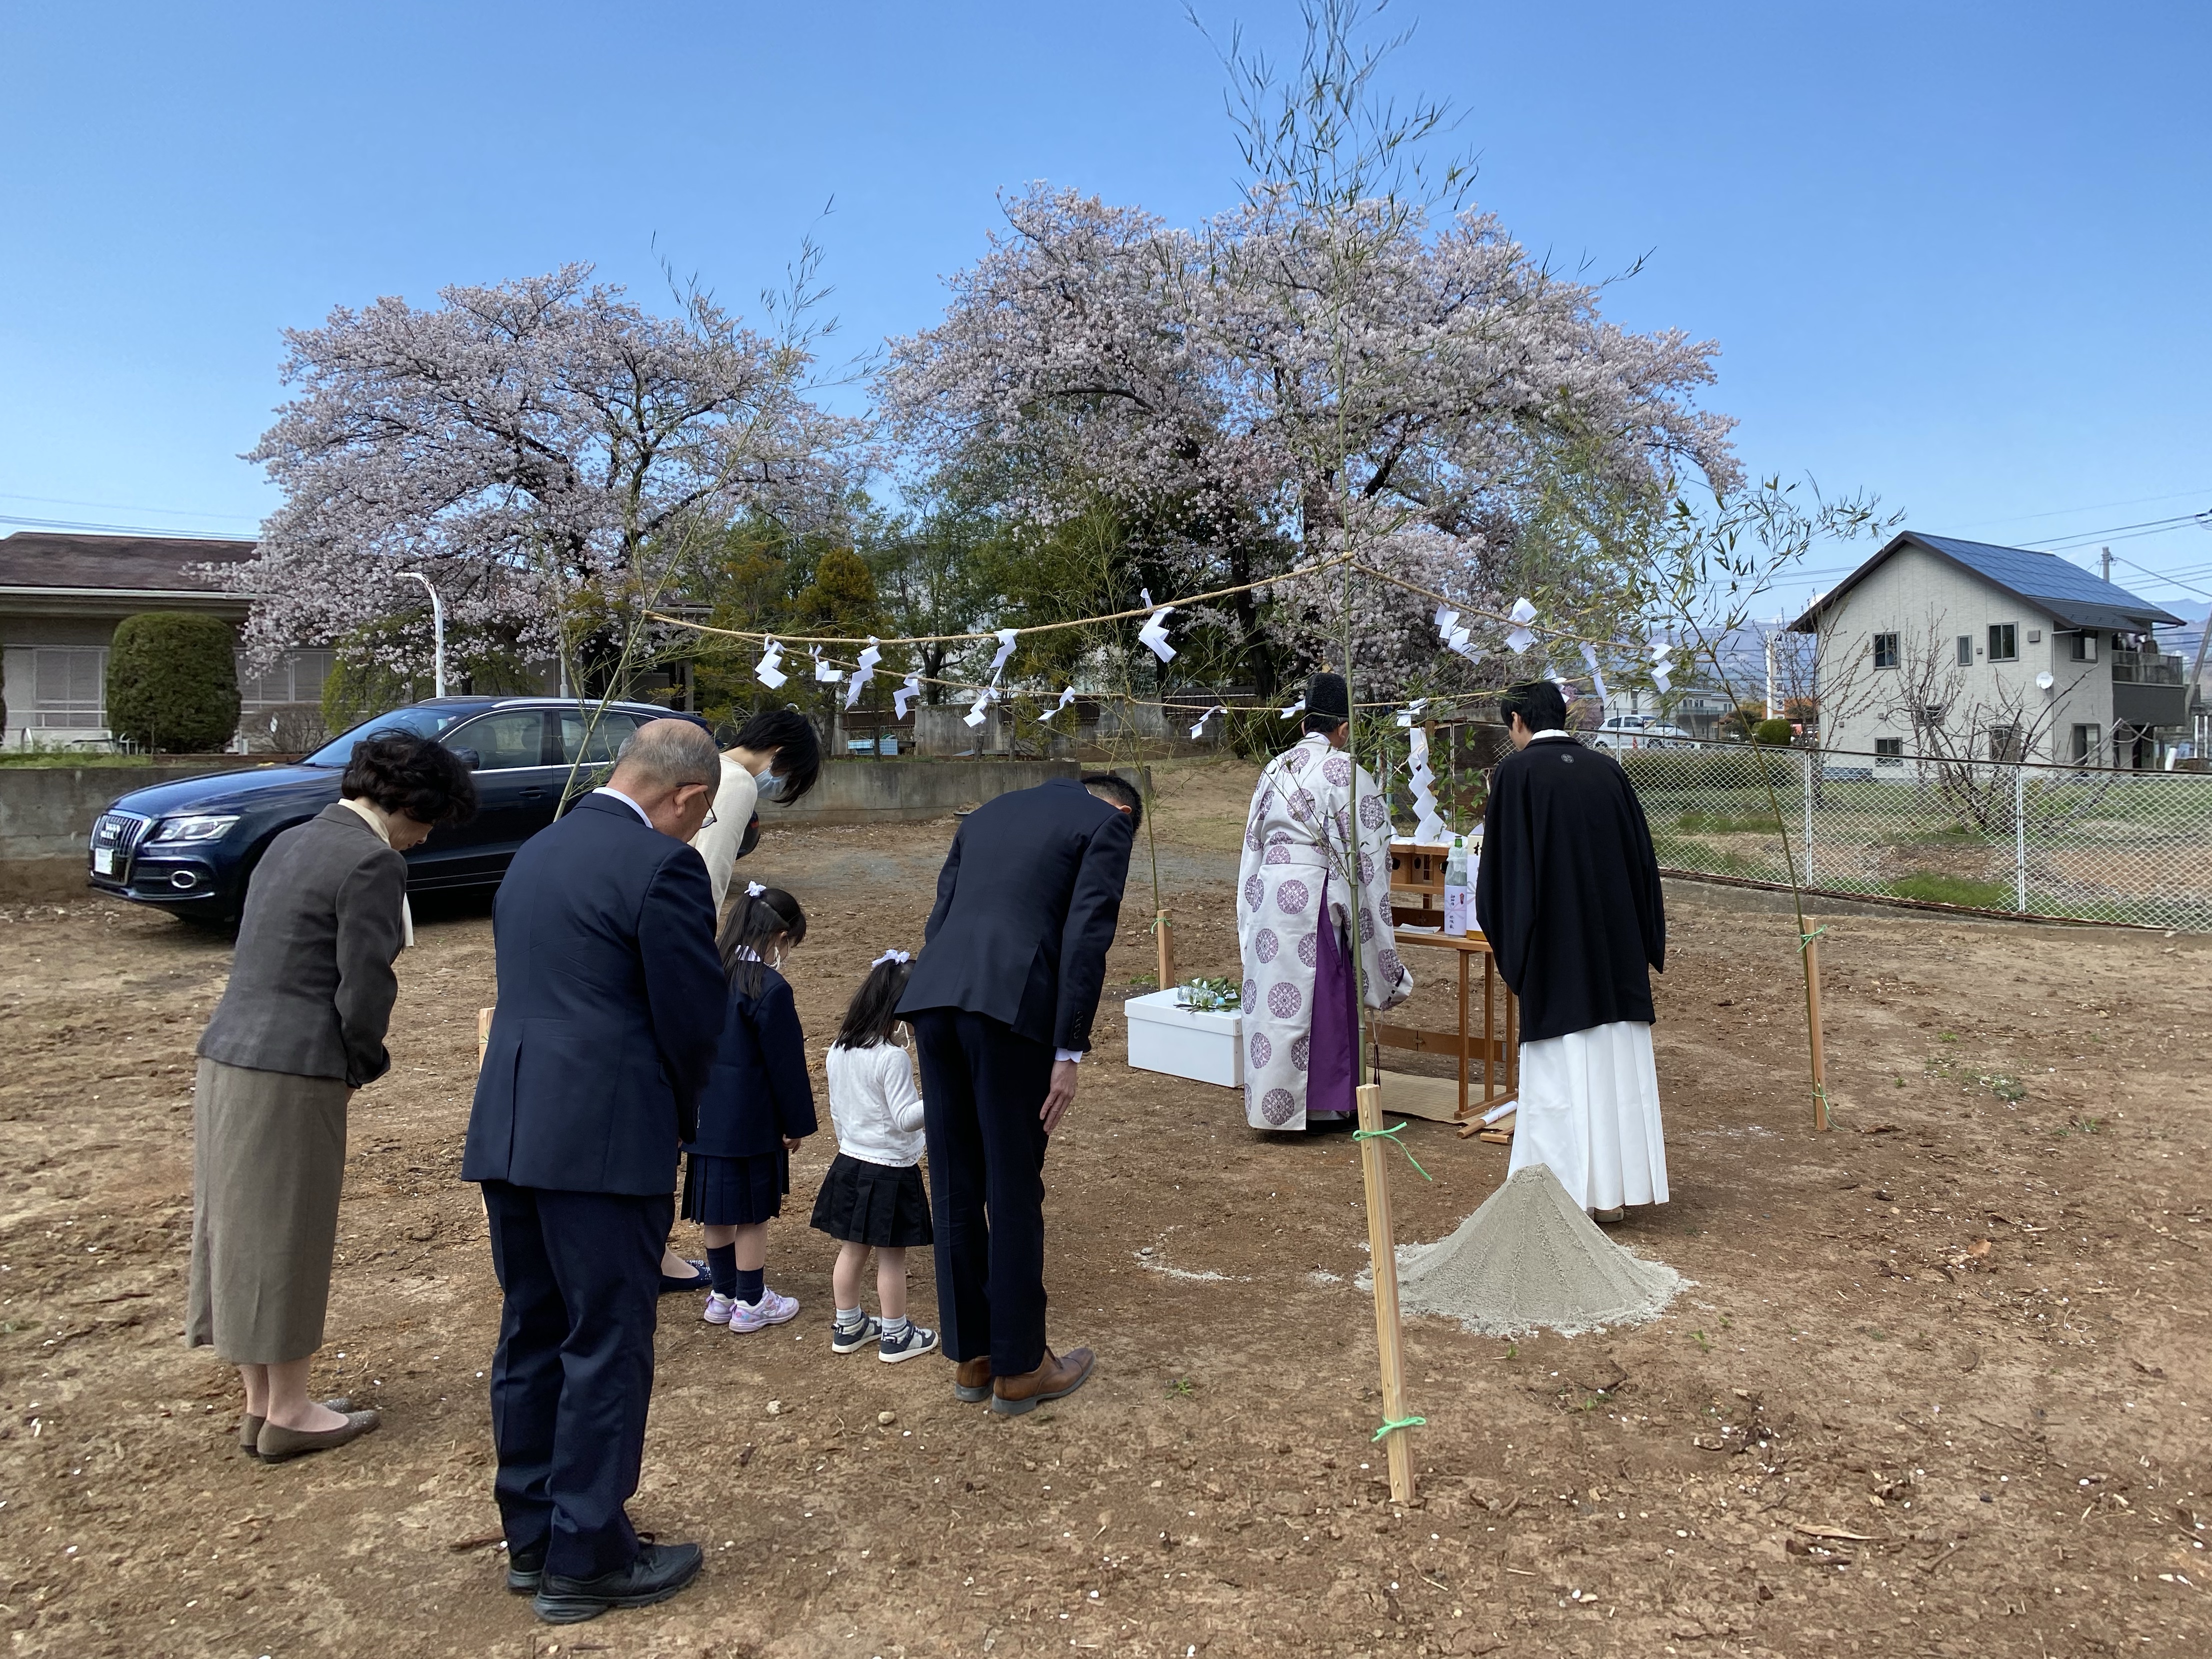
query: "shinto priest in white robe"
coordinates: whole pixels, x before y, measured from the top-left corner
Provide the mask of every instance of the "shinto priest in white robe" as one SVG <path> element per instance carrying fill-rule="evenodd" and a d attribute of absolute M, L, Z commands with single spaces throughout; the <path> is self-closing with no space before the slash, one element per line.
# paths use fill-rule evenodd
<path fill-rule="evenodd" d="M 1239 872 L 1237 923 L 1242 963 L 1246 1112 L 1252 1127 L 1303 1131 L 1310 1117 L 1335 1117 L 1352 1112 L 1360 1034 L 1347 942 L 1356 937 L 1367 1008 L 1385 1010 L 1411 995 L 1413 979 L 1393 945 L 1389 915 L 1389 813 L 1375 781 L 1363 770 L 1357 772 L 1358 835 L 1352 835 L 1355 768 L 1323 733 L 1311 733 L 1263 769 L 1249 810 Z M 1351 873 L 1355 856 L 1359 873 L 1359 902 L 1355 915 Z"/>

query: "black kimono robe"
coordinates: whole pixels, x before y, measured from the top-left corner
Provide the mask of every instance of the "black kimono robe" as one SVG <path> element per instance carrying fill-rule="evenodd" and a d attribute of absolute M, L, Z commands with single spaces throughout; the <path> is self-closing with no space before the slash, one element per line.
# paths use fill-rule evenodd
<path fill-rule="evenodd" d="M 1494 951 L 1502 976 L 1520 999 L 1522 1041 L 1537 1042 L 1621 1021 L 1655 1021 L 1648 969 L 1663 969 L 1665 930 L 1661 881 L 1646 817 L 1620 764 L 1560 733 L 1545 733 L 1498 763 L 1489 795 L 1475 896 L 1478 923 Z"/>

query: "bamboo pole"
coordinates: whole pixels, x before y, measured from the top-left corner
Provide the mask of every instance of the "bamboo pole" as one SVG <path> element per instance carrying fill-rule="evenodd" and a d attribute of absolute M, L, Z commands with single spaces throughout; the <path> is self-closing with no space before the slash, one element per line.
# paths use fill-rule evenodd
<path fill-rule="evenodd" d="M 1373 1269 L 1374 1294 L 1383 1412 L 1386 1423 L 1402 1423 L 1408 1416 L 1406 1406 L 1401 1314 L 1395 1248 L 1395 1228 L 1382 1139 L 1376 1137 L 1382 1127 L 1379 1085 L 1365 1084 L 1356 1089 L 1359 1127 L 1370 1133 L 1359 1142 Z M 1395 1428 L 1384 1433 L 1391 1501 L 1405 1505 L 1413 1501 L 1413 1480 L 1406 1428 Z"/>
<path fill-rule="evenodd" d="M 1806 939 L 1803 945 L 1805 976 L 1814 1100 L 1814 1127 L 1815 1133 L 1826 1133 L 1831 1127 L 1826 1079 L 1824 1040 L 1820 997 L 1820 977 L 1818 936 Z"/>
<path fill-rule="evenodd" d="M 1158 979 L 1159 989 L 1171 989 L 1177 982 L 1171 921 L 1168 911 L 1162 909 L 1157 912 L 1153 926 L 1156 935 Z"/>

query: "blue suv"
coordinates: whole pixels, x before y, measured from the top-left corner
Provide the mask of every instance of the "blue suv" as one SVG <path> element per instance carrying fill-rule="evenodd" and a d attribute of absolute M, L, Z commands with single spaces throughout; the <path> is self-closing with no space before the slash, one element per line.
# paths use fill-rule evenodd
<path fill-rule="evenodd" d="M 441 828 L 408 854 L 410 892 L 496 885 L 522 842 L 553 821 L 572 767 L 584 769 L 578 791 L 592 787 L 638 724 L 670 716 L 670 710 L 652 705 L 525 697 L 461 696 L 432 699 L 376 717 L 334 740 L 299 763 L 210 774 L 131 792 L 118 799 L 94 821 L 88 882 L 93 889 L 216 925 L 236 920 L 253 868 L 276 834 L 312 817 L 338 799 L 341 775 L 356 741 L 380 732 L 402 729 L 439 739 L 474 769 L 479 810 L 468 826 Z"/>

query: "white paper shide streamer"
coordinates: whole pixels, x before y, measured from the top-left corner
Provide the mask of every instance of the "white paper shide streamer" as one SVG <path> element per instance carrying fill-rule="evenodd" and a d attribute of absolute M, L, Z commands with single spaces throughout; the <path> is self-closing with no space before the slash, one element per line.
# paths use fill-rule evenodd
<path fill-rule="evenodd" d="M 986 720 L 988 709 L 995 698 L 993 688 L 987 686 L 978 690 L 970 711 L 963 720 L 970 728 L 980 728 Z"/>
<path fill-rule="evenodd" d="M 817 683 L 835 684 L 843 681 L 843 672 L 822 658 L 820 647 L 810 647 L 810 654 L 814 663 L 814 678 Z"/>
<path fill-rule="evenodd" d="M 763 684 L 772 690 L 781 689 L 789 677 L 780 669 L 783 647 L 771 637 L 764 642 L 763 653 L 755 669 L 756 678 Z"/>
<path fill-rule="evenodd" d="M 1200 738 L 1207 720 L 1216 714 L 1226 714 L 1225 706 L 1216 705 L 1209 708 L 1198 718 L 1189 729 L 1190 738 L 1196 739 Z"/>
<path fill-rule="evenodd" d="M 909 702 L 921 696 L 922 689 L 919 674 L 915 672 L 908 675 L 902 687 L 894 691 L 895 720 L 904 720 Z"/>
<path fill-rule="evenodd" d="M 854 707 L 864 689 L 872 680 L 881 653 L 877 636 L 869 636 L 867 644 L 858 656 L 857 665 L 849 680 L 844 706 L 848 711 Z"/>
<path fill-rule="evenodd" d="M 1417 821 L 1413 839 L 1418 842 L 1434 845 L 1445 840 L 1446 828 L 1437 811 L 1431 764 L 1428 732 L 1425 727 L 1411 727 L 1408 776 Z"/>
<path fill-rule="evenodd" d="M 1537 610 L 1524 596 L 1517 599 L 1509 613 L 1516 626 L 1507 635 L 1506 645 L 1516 654 L 1526 652 L 1534 641 L 1536 636 L 1529 626 L 1536 618 Z"/>
<path fill-rule="evenodd" d="M 1171 662 L 1177 653 L 1176 649 L 1168 642 L 1164 620 L 1175 607 L 1171 605 L 1162 605 L 1154 610 L 1146 623 L 1139 631 L 1139 641 L 1151 649 L 1162 664 Z M 1144 604 L 1149 607 L 1153 604 L 1147 588 L 1140 591 Z"/>
<path fill-rule="evenodd" d="M 1278 710 L 1279 717 L 1285 720 L 1293 718 L 1303 713 L 1306 708 L 1306 699 L 1302 696 L 1291 705 Z"/>
<path fill-rule="evenodd" d="M 1607 702 L 1609 697 L 1595 647 L 1587 641 L 1581 645 L 1581 653 L 1590 675 L 1596 696 L 1601 707 Z"/>

